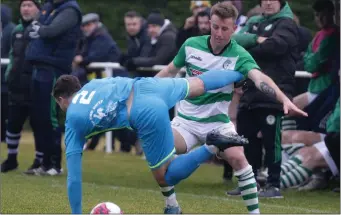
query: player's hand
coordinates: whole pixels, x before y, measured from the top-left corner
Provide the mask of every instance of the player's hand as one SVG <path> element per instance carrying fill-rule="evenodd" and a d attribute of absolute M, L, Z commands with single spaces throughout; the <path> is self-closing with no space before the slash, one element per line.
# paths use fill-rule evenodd
<path fill-rule="evenodd" d="M 293 116 L 294 115 L 298 115 L 306 117 L 308 116 L 308 114 L 300 109 L 287 98 L 283 102 L 283 110 L 285 115 L 288 115 L 289 114 Z"/>

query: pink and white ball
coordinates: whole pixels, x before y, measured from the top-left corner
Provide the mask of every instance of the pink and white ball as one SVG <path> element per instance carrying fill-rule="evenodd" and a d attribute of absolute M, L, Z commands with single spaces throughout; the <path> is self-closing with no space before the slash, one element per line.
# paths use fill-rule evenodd
<path fill-rule="evenodd" d="M 123 212 L 118 205 L 115 204 L 111 202 L 103 202 L 98 204 L 92 209 L 91 214 L 123 214 Z"/>

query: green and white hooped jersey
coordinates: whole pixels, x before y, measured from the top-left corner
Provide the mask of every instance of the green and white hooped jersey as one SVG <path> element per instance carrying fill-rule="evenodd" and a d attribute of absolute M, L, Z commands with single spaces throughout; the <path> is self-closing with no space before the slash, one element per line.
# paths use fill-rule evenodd
<path fill-rule="evenodd" d="M 186 77 L 197 76 L 209 70 L 234 70 L 239 71 L 246 79 L 248 72 L 252 69 L 259 69 L 257 64 L 248 52 L 233 40 L 230 43 L 219 55 L 214 55 L 210 46 L 210 36 L 199 36 L 187 39 L 180 49 L 173 61 L 174 64 L 177 68 L 186 67 Z M 205 123 L 218 122 L 222 122 L 226 123 L 230 121 L 228 114 L 228 108 L 233 96 L 233 84 L 220 88 L 220 89 L 209 91 L 203 95 L 195 98 L 180 101 L 178 112 L 178 116 L 188 120 Z"/>

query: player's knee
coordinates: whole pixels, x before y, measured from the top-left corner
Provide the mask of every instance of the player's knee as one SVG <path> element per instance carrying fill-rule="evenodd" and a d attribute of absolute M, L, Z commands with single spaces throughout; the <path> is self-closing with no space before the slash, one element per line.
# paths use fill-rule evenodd
<path fill-rule="evenodd" d="M 231 147 L 224 151 L 224 159 L 228 161 L 228 162 L 234 170 L 239 170 L 245 168 L 248 164 L 248 162 L 246 158 L 242 147 Z"/>
<path fill-rule="evenodd" d="M 289 143 L 304 143 L 306 145 L 312 145 L 310 144 L 311 140 L 311 132 L 299 131 L 292 131 L 290 132 L 289 132 L 288 136 L 291 136 L 288 138 L 291 138 L 291 142 Z"/>
<path fill-rule="evenodd" d="M 281 136 L 282 140 L 281 143 L 284 144 L 291 144 L 292 142 L 292 131 L 282 131 L 281 134 L 282 138 Z"/>
<path fill-rule="evenodd" d="M 303 158 L 302 165 L 307 168 L 313 170 L 316 168 L 318 168 L 324 161 L 323 155 L 314 147 L 305 147 L 300 150 L 299 153 Z"/>
<path fill-rule="evenodd" d="M 153 173 L 153 175 L 156 181 L 159 185 L 168 185 L 166 181 L 165 176 L 166 171 L 164 167 L 161 167 L 157 169 L 152 171 Z"/>

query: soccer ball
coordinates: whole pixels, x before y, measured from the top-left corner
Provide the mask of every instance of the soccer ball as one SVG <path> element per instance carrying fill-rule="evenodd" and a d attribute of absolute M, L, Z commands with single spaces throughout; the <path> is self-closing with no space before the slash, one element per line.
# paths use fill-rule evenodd
<path fill-rule="evenodd" d="M 98 204 L 92 209 L 91 214 L 123 214 L 123 212 L 118 205 L 115 204 L 111 202 L 103 202 Z"/>

